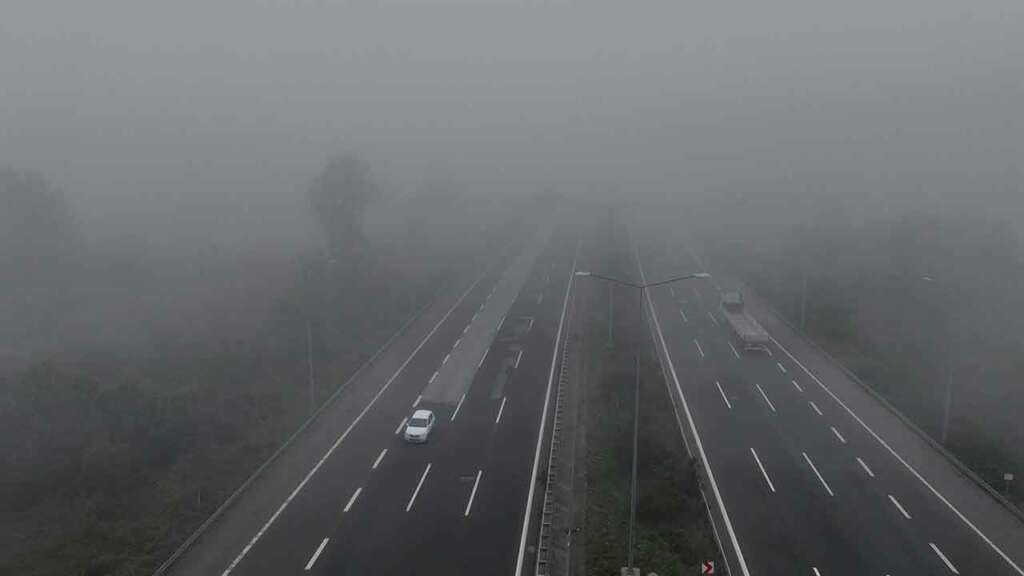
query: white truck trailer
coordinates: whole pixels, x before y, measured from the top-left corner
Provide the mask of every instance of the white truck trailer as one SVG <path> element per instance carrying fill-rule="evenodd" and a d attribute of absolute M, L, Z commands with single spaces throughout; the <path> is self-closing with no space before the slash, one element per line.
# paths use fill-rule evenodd
<path fill-rule="evenodd" d="M 768 345 L 770 341 L 769 335 L 759 323 L 745 312 L 742 294 L 738 291 L 724 293 L 721 302 L 722 312 L 737 339 L 741 344 L 743 349 L 747 351 L 769 351 Z"/>

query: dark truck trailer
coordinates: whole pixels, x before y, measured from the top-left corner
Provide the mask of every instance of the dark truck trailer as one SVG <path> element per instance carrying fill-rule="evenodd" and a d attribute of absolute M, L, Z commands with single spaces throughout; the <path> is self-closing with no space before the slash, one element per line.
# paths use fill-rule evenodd
<path fill-rule="evenodd" d="M 724 292 L 721 302 L 722 312 L 734 334 L 741 344 L 743 349 L 747 351 L 759 350 L 769 352 L 768 345 L 771 341 L 769 335 L 759 323 L 745 312 L 742 294 L 738 292 Z"/>

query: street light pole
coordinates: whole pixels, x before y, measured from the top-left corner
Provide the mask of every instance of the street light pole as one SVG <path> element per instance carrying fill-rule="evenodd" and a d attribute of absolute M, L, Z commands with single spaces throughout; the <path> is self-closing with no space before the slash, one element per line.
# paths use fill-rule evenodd
<path fill-rule="evenodd" d="M 632 471 L 630 497 L 630 516 L 628 534 L 628 547 L 627 566 L 631 571 L 634 567 L 635 533 L 637 498 L 638 452 L 639 409 L 640 393 L 640 378 L 639 357 L 635 355 L 635 379 L 633 433 Z"/>
<path fill-rule="evenodd" d="M 638 444 L 639 422 L 640 377 L 639 357 L 634 355 L 635 374 L 632 467 L 630 489 L 630 507 L 627 537 L 628 544 L 627 559 L 627 567 L 623 572 L 627 574 L 635 574 L 634 565 L 636 522 L 636 513 L 638 494 Z M 639 289 L 640 299 L 640 310 L 642 317 L 644 313 L 644 296 L 647 289 L 652 287 L 689 279 L 708 279 L 712 276 L 706 272 L 700 272 L 645 284 L 631 282 L 583 270 L 574 272 L 576 277 L 590 277 Z M 609 343 L 611 340 L 611 332 L 609 332 Z M 608 297 L 611 303 L 611 291 Z"/>
<path fill-rule="evenodd" d="M 942 423 L 940 433 L 941 443 L 945 446 L 947 443 L 949 426 L 951 413 L 953 378 L 953 348 L 952 346 L 953 330 L 951 326 L 951 321 L 947 318 L 945 322 L 944 338 L 946 377 Z M 936 284 L 937 280 L 933 276 L 926 275 L 921 278 L 925 282 Z"/>

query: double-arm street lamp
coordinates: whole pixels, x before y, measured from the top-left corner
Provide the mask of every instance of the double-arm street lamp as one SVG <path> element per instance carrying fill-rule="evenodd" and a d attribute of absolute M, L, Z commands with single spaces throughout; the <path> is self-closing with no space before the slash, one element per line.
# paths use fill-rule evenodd
<path fill-rule="evenodd" d="M 640 380 L 639 375 L 639 359 L 636 355 L 635 363 L 634 421 L 633 436 L 632 473 L 630 491 L 630 516 L 628 530 L 628 543 L 627 574 L 633 574 L 634 562 L 636 509 L 637 503 L 637 464 L 638 442 L 639 406 Z M 576 277 L 589 277 L 625 286 L 639 289 L 641 296 L 641 311 L 643 307 L 643 299 L 644 291 L 650 288 L 671 283 L 692 279 L 710 279 L 711 275 L 706 272 L 699 272 L 670 278 L 655 282 L 643 284 L 582 270 L 574 272 Z"/>

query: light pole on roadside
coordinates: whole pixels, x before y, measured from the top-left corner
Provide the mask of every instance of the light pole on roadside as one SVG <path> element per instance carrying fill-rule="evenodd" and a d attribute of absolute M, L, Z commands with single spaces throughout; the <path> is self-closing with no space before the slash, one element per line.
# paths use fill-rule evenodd
<path fill-rule="evenodd" d="M 635 533 L 637 497 L 638 443 L 639 421 L 640 375 L 639 356 L 635 354 L 635 375 L 632 466 L 630 490 L 630 506 L 628 532 L 627 536 L 628 546 L 626 573 L 632 574 L 634 567 Z M 706 272 L 701 272 L 669 278 L 661 281 L 644 284 L 636 283 L 587 271 L 575 271 L 575 277 L 590 277 L 605 281 L 639 289 L 641 298 L 640 302 L 642 314 L 644 303 L 644 292 L 649 288 L 684 280 L 693 279 L 710 279 L 711 275 Z"/>
<path fill-rule="evenodd" d="M 941 442 L 944 446 L 947 442 L 949 425 L 951 414 L 953 375 L 952 343 L 951 343 L 953 331 L 951 327 L 951 322 L 948 318 L 945 322 L 944 346 L 946 359 L 946 383 L 945 388 L 943 417 L 941 429 Z M 940 284 L 937 279 L 929 275 L 923 275 L 920 280 L 932 284 Z"/>

